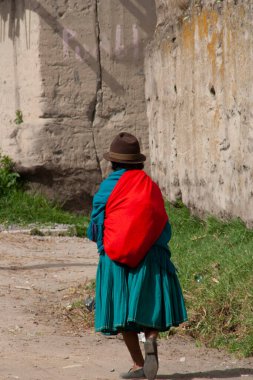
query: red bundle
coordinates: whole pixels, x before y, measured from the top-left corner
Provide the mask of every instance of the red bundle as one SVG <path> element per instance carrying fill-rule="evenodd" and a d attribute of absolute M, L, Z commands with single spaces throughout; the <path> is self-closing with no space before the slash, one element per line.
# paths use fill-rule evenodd
<path fill-rule="evenodd" d="M 118 181 L 107 202 L 105 211 L 104 232 L 104 246 L 106 254 L 113 260 L 131 267 L 136 267 L 145 256 L 162 232 L 168 218 L 165 210 L 164 203 L 161 192 L 159 188 L 144 171 L 138 170 L 129 170 L 124 173 Z"/>

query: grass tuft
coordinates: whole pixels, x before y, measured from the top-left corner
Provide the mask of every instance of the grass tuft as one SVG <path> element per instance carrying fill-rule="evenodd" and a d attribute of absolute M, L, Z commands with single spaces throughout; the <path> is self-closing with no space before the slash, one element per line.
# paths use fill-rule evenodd
<path fill-rule="evenodd" d="M 63 313 L 71 323 L 75 330 L 81 330 L 79 331 L 88 330 L 94 327 L 94 309 L 90 310 L 86 307 L 86 301 L 89 297 L 93 298 L 95 294 L 95 280 L 87 280 L 84 284 L 80 285 L 76 288 L 70 289 L 69 294 L 69 298 L 70 304 L 64 309 Z"/>
<path fill-rule="evenodd" d="M 19 225 L 23 226 L 31 223 L 35 223 L 39 225 L 54 224 L 67 224 L 75 226 L 75 236 L 85 236 L 88 223 L 88 218 L 83 216 L 78 215 L 64 211 L 57 205 L 41 195 L 32 195 L 21 190 L 16 190 L 14 191 L 10 191 L 6 196 L 0 197 L 0 223 L 7 226 L 11 224 Z"/>
<path fill-rule="evenodd" d="M 180 207 L 167 204 L 167 209 L 172 226 L 173 234 L 170 246 L 172 253 L 172 259 L 179 270 L 179 277 L 183 289 L 188 311 L 189 321 L 186 327 L 189 334 L 212 347 L 223 348 L 242 356 L 249 356 L 253 354 L 253 231 L 247 229 L 240 220 L 234 220 L 230 222 L 222 222 L 210 217 L 203 221 L 191 215 L 187 207 Z"/>

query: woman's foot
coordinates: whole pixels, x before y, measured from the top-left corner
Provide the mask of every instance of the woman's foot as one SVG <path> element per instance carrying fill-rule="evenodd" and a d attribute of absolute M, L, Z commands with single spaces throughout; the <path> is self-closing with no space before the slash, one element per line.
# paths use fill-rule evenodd
<path fill-rule="evenodd" d="M 154 380 L 157 374 L 158 370 L 158 360 L 157 345 L 156 338 L 152 337 L 148 338 L 144 344 L 145 356 L 145 360 L 143 368 L 144 373 L 148 380 Z"/>
<path fill-rule="evenodd" d="M 123 379 L 144 379 L 146 378 L 144 373 L 143 368 L 137 367 L 133 367 L 127 373 L 123 373 L 119 376 Z"/>

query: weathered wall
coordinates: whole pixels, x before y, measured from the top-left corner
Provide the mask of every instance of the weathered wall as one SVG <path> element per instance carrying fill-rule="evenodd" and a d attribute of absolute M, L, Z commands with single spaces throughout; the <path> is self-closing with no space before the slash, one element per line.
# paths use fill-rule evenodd
<path fill-rule="evenodd" d="M 88 202 L 109 166 L 102 157 L 112 139 L 119 131 L 126 130 L 135 134 L 140 138 L 143 152 L 148 153 L 148 129 L 145 104 L 143 63 L 144 57 L 144 47 L 153 34 L 156 23 L 155 0 L 77 0 L 0 0 L 1 29 L 5 30 L 0 39 L 0 95 L 1 133 L 0 148 L 14 159 L 19 169 L 34 185 L 50 196 L 58 198 L 70 207 L 84 206 L 84 198 Z M 14 122 L 16 109 L 22 110 L 24 122 L 17 126 Z"/>
<path fill-rule="evenodd" d="M 253 8 L 252 1 L 198 1 L 192 2 L 182 1 L 157 0 L 158 24 L 154 39 L 148 48 L 145 66 L 146 82 L 146 96 L 148 111 L 151 157 L 151 169 L 153 177 L 157 179 L 167 197 L 171 200 L 182 198 L 183 202 L 199 213 L 204 211 L 221 216 L 237 216 L 243 219 L 249 226 L 253 226 L 253 111 Z"/>
<path fill-rule="evenodd" d="M 16 4 L 11 1 L 2 1 L 0 4 L 0 137 L 0 148 L 7 152 L 17 160 L 21 150 L 19 143 L 18 128 L 14 122 L 16 110 L 22 109 L 24 119 L 35 123 L 34 128 L 35 129 L 41 114 L 41 102 L 40 98 L 42 90 L 40 71 L 39 52 L 39 18 L 36 14 L 32 14 L 22 6 L 22 1 Z M 22 149 L 29 149 L 29 137 L 23 141 Z M 32 22 L 28 22 L 32 17 Z"/>

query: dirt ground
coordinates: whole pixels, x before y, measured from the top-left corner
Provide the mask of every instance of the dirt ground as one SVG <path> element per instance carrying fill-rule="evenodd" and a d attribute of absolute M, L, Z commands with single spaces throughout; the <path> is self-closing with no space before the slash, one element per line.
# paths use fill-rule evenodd
<path fill-rule="evenodd" d="M 119 378 L 119 373 L 130 369 L 131 361 L 121 338 L 107 338 L 99 334 L 95 334 L 91 328 L 87 331 L 75 328 L 64 312 L 69 303 L 71 291 L 77 288 L 79 284 L 95 277 L 97 258 L 95 245 L 83 239 L 64 237 L 38 237 L 21 234 L 13 234 L 1 232 L 0 237 L 0 380 L 14 379 L 31 380 L 113 380 Z M 167 340 L 159 341 L 160 365 L 158 379 L 226 379 L 231 380 L 244 379 L 253 379 L 253 358 L 240 360 L 221 351 L 197 347 L 192 339 L 175 335 Z"/>

